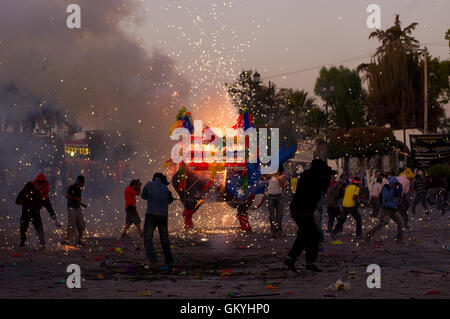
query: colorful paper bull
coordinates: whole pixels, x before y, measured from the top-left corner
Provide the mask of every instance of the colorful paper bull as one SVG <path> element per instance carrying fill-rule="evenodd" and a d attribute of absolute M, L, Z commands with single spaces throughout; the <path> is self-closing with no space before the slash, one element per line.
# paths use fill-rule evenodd
<path fill-rule="evenodd" d="M 243 231 L 251 232 L 251 227 L 248 220 L 248 210 L 260 207 L 264 201 L 264 192 L 268 182 L 266 178 L 262 178 L 261 169 L 262 165 L 258 157 L 256 161 L 249 161 L 246 155 L 244 162 L 202 162 L 182 161 L 175 163 L 173 158 L 165 163 L 173 186 L 177 192 L 184 207 L 183 215 L 186 229 L 193 228 L 192 218 L 194 214 L 207 199 L 211 197 L 218 201 L 224 201 L 233 208 L 237 209 L 237 218 Z M 177 128 L 184 128 L 188 130 L 192 141 L 199 138 L 194 135 L 194 128 L 191 113 L 182 108 L 177 115 L 177 119 L 171 130 L 171 134 Z M 241 129 L 245 131 L 249 128 L 254 128 L 252 118 L 247 110 L 240 114 L 234 129 Z M 278 164 L 280 168 L 295 152 L 295 146 L 286 150 L 286 146 L 279 150 Z M 245 152 L 248 156 L 249 141 L 246 137 L 245 142 Z M 191 149 L 191 159 L 200 151 Z M 226 152 L 225 143 L 221 149 L 215 151 Z M 204 128 L 203 133 L 209 128 Z M 206 142 L 211 142 L 213 138 Z"/>

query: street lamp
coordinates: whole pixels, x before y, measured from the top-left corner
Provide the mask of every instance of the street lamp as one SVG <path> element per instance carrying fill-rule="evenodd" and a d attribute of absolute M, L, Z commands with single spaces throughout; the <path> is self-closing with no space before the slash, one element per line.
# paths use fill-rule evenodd
<path fill-rule="evenodd" d="M 253 79 L 255 83 L 256 84 L 258 85 L 261 79 L 261 77 L 259 73 L 255 70 L 255 72 L 253 76 Z"/>

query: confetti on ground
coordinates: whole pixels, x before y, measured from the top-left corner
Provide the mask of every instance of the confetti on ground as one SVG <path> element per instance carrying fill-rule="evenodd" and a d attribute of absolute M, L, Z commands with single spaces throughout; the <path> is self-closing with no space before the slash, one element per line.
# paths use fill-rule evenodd
<path fill-rule="evenodd" d="M 266 286 L 265 289 L 268 290 L 272 290 L 273 291 L 278 289 L 278 287 L 274 286 L 270 284 Z"/>
<path fill-rule="evenodd" d="M 140 296 L 151 296 L 151 291 L 149 290 L 144 291 L 146 290 L 142 291 L 141 290 Z"/>
<path fill-rule="evenodd" d="M 429 291 L 424 293 L 426 295 L 439 295 L 440 293 L 440 291 Z"/>
<path fill-rule="evenodd" d="M 232 272 L 232 270 L 230 269 L 225 269 L 220 271 L 220 275 L 223 277 L 227 276 L 231 276 Z"/>

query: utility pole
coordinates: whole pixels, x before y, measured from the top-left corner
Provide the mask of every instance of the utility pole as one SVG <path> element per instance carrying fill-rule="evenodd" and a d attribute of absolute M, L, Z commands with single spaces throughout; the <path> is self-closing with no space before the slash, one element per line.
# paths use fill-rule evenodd
<path fill-rule="evenodd" d="M 425 45 L 424 52 L 424 134 L 427 134 L 428 128 L 428 78 L 427 71 L 428 73 L 427 62 L 427 48 Z"/>
<path fill-rule="evenodd" d="M 326 101 L 325 108 L 326 114 L 325 116 L 326 120 L 326 124 L 325 141 L 325 159 L 329 158 L 328 157 L 328 129 L 329 131 L 328 125 L 329 127 L 328 118 L 328 98 Z"/>

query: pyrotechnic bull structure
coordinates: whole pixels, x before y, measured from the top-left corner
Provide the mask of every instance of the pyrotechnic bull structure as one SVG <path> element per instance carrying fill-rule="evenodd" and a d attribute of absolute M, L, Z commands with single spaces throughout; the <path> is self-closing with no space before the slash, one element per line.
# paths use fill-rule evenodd
<path fill-rule="evenodd" d="M 179 127 L 188 131 L 190 144 L 180 141 L 178 145 L 182 145 L 176 152 L 190 148 L 188 152 L 191 160 L 174 161 L 173 157 L 165 164 L 173 186 L 177 192 L 184 207 L 183 215 L 186 229 L 193 228 L 192 218 L 194 214 L 206 200 L 224 201 L 231 207 L 237 209 L 237 218 L 243 231 L 251 232 L 251 227 L 248 220 L 248 210 L 260 207 L 264 201 L 264 194 L 268 179 L 263 177 L 265 172 L 259 157 L 260 149 L 250 147 L 250 136 L 243 136 L 241 148 L 241 161 L 230 161 L 228 156 L 230 152 L 235 155 L 240 152 L 236 149 L 230 150 L 230 144 L 223 142 L 221 137 L 209 127 L 202 130 L 200 136 L 194 133 L 194 127 L 191 114 L 183 108 L 177 115 L 176 121 L 172 127 L 171 134 Z M 272 143 L 272 159 L 275 158 L 273 150 L 277 152 L 276 170 L 295 153 L 295 146 L 288 149 L 284 147 L 278 151 L 278 144 L 275 149 Z M 248 111 L 243 111 L 232 129 L 242 132 L 254 127 L 252 118 Z M 205 153 L 209 154 L 220 155 L 227 153 L 226 161 L 216 161 L 206 160 Z M 239 139 L 235 136 L 234 143 Z M 248 160 L 252 157 L 257 160 Z"/>

